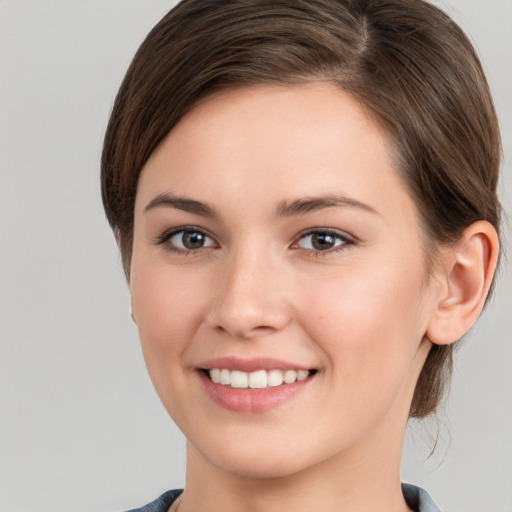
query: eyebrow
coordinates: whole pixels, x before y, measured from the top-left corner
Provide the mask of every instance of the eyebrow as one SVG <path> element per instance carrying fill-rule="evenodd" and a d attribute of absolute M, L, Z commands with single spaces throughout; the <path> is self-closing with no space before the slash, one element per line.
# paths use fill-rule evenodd
<path fill-rule="evenodd" d="M 333 195 L 322 195 L 324 196 L 302 198 L 291 201 L 283 201 L 278 204 L 275 213 L 276 217 L 289 217 L 302 215 L 320 210 L 326 208 L 336 207 L 351 208 L 355 208 L 375 214 L 379 213 L 371 206 L 356 200 L 345 196 Z M 205 217 L 212 218 L 218 217 L 217 211 L 213 206 L 203 202 L 184 197 L 176 196 L 168 193 L 158 195 L 149 202 L 144 209 L 145 212 L 161 207 L 171 208 L 180 210 Z"/>
<path fill-rule="evenodd" d="M 297 199 L 290 202 L 283 201 L 277 206 L 276 213 L 277 217 L 302 215 L 320 210 L 326 208 L 334 207 L 355 208 L 375 214 L 379 214 L 377 210 L 371 206 L 354 199 L 345 196 L 333 195 L 324 195 L 322 196 Z"/>
<path fill-rule="evenodd" d="M 214 207 L 205 203 L 184 197 L 174 196 L 168 193 L 158 195 L 149 202 L 144 209 L 144 213 L 159 207 L 173 208 L 205 217 L 213 218 L 218 216 Z"/>

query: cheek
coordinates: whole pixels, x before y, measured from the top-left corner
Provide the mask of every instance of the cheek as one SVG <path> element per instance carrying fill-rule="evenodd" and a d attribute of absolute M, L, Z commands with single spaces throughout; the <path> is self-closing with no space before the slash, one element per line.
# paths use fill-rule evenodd
<path fill-rule="evenodd" d="M 167 265 L 155 264 L 140 264 L 132 263 L 131 290 L 133 315 L 138 329 L 144 358 L 148 372 L 154 387 L 168 413 L 180 424 L 188 405 L 182 401 L 187 397 L 186 393 L 176 393 L 177 389 L 186 389 L 188 373 L 183 371 L 186 366 L 186 352 L 192 344 L 191 342 L 204 315 L 205 292 L 204 279 L 192 273 L 183 272 L 179 269 L 170 269 Z"/>
<path fill-rule="evenodd" d="M 344 270 L 324 281 L 329 284 L 319 289 L 318 280 L 313 281 L 302 289 L 310 290 L 301 307 L 303 311 L 307 311 L 307 329 L 310 335 L 326 354 L 332 367 L 332 378 L 343 380 L 344 385 L 350 385 L 356 396 L 358 387 L 368 393 L 373 389 L 377 392 L 382 389 L 398 386 L 400 381 L 411 371 L 412 364 L 426 328 L 426 312 L 422 278 L 422 265 L 416 264 L 414 269 L 409 261 L 407 269 L 399 265 L 363 265 Z"/>
<path fill-rule="evenodd" d="M 180 362 L 181 356 L 201 321 L 203 317 L 203 306 L 205 299 L 204 281 L 197 275 L 186 273 L 187 278 L 183 278 L 183 273 L 178 270 L 170 271 L 168 267 L 155 265 L 134 265 L 132 274 L 131 285 L 132 308 L 134 319 L 137 325 L 145 358 L 149 371 L 152 375 L 161 368 L 164 373 L 172 366 Z"/>

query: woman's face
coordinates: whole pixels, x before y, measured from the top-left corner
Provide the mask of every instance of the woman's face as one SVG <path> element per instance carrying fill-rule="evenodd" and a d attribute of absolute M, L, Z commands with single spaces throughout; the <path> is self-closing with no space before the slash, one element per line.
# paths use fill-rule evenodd
<path fill-rule="evenodd" d="M 293 87 L 263 86 L 223 92 L 201 103 L 180 121 L 150 158 L 142 172 L 137 192 L 131 282 L 133 317 L 137 324 L 148 369 L 161 400 L 188 440 L 190 449 L 221 470 L 248 476 L 283 476 L 322 462 L 364 457 L 364 453 L 384 452 L 400 441 L 416 381 L 430 346 L 425 337 L 434 295 L 427 278 L 424 252 L 416 207 L 396 173 L 385 134 L 350 95 L 330 84 L 312 84 Z"/>

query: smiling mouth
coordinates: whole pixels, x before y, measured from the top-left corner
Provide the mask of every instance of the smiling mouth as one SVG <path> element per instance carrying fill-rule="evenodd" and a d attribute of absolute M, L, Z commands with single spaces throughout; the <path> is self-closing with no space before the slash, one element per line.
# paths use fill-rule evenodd
<path fill-rule="evenodd" d="M 276 387 L 306 380 L 310 376 L 317 372 L 314 370 L 281 370 L 277 369 L 267 370 L 258 370 L 250 372 L 218 368 L 204 369 L 205 374 L 216 384 L 236 389 L 262 389 Z"/>

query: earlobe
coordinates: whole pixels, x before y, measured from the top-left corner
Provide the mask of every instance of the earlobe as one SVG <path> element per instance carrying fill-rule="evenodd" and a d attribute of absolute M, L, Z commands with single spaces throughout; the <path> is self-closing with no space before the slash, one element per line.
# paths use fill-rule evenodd
<path fill-rule="evenodd" d="M 432 315 L 426 335 L 431 342 L 439 345 L 452 343 L 462 338 L 475 322 L 482 310 L 497 267 L 499 248 L 499 240 L 495 228 L 489 223 L 485 221 L 479 221 L 472 224 L 464 231 L 459 242 L 455 246 L 442 249 L 440 273 Z"/>

